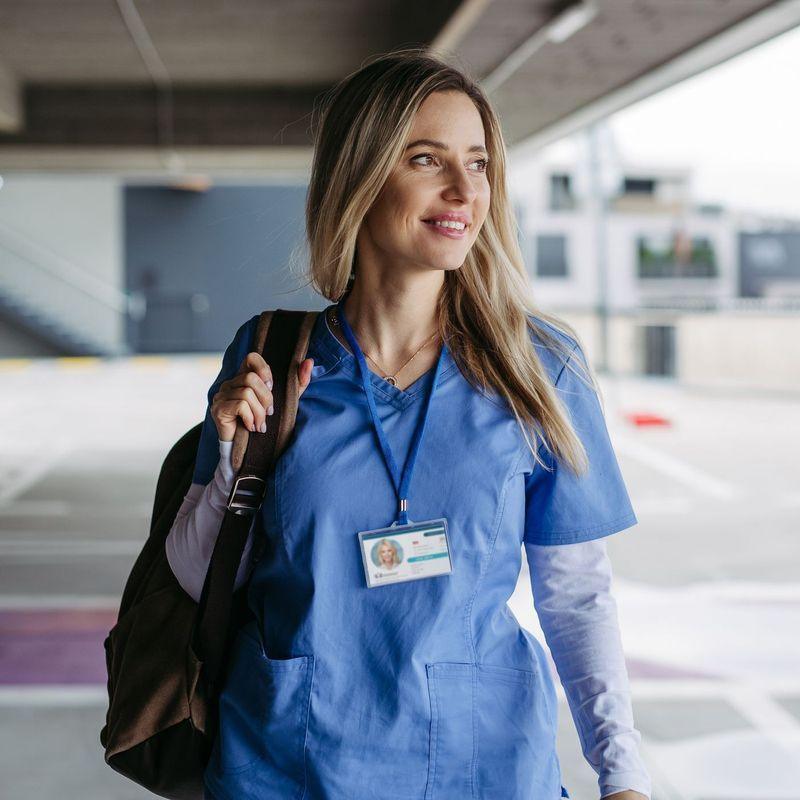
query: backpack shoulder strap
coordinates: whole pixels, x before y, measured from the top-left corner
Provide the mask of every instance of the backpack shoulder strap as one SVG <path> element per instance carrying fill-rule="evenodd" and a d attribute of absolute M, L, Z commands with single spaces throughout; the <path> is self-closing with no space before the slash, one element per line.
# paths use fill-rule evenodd
<path fill-rule="evenodd" d="M 274 414 L 267 417 L 267 429 L 265 434 L 248 432 L 239 417 L 234 441 L 232 462 L 237 473 L 211 558 L 201 594 L 192 640 L 195 651 L 205 663 L 203 677 L 210 692 L 215 692 L 217 682 L 224 670 L 226 658 L 235 631 L 230 624 L 235 578 L 254 516 L 261 507 L 269 474 L 286 446 L 294 427 L 299 398 L 298 367 L 306 354 L 312 328 L 318 312 L 277 310 L 261 314 L 253 346 L 272 368 Z"/>
<path fill-rule="evenodd" d="M 299 383 L 298 368 L 306 356 L 310 337 L 318 312 L 312 311 L 296 311 L 277 309 L 262 312 L 258 321 L 251 350 L 260 353 L 271 369 L 273 378 L 274 414 L 267 418 L 267 434 L 250 433 L 239 418 L 232 448 L 231 459 L 234 471 L 240 473 L 250 446 L 254 449 L 248 454 L 248 467 L 255 471 L 265 472 L 283 452 L 294 427 L 299 399 Z M 270 464 L 263 464 L 265 458 Z"/>

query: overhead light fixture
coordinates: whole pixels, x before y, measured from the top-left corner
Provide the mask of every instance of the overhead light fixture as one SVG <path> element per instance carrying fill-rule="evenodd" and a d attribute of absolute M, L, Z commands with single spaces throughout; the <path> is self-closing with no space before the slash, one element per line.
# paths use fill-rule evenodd
<path fill-rule="evenodd" d="M 546 26 L 548 40 L 555 43 L 562 43 L 592 20 L 597 14 L 597 5 L 593 2 L 582 2 L 577 5 L 569 7 Z"/>
<path fill-rule="evenodd" d="M 170 180 L 167 185 L 172 189 L 181 191 L 206 192 L 212 185 L 212 181 L 210 177 L 206 175 L 184 175 Z"/>
<path fill-rule="evenodd" d="M 512 75 L 540 49 L 547 43 L 561 44 L 576 32 L 588 24 L 598 13 L 597 0 L 578 0 L 580 1 L 566 8 L 513 51 L 489 74 L 479 82 L 488 92 L 494 91 Z"/>

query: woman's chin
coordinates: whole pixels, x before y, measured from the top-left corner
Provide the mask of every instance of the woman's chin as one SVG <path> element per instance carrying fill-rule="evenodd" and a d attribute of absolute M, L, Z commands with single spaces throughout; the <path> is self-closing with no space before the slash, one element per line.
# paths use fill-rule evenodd
<path fill-rule="evenodd" d="M 444 254 L 438 257 L 432 257 L 426 261 L 432 269 L 447 271 L 458 269 L 462 266 L 466 257 L 466 254 L 459 259 L 454 261 L 452 254 Z"/>

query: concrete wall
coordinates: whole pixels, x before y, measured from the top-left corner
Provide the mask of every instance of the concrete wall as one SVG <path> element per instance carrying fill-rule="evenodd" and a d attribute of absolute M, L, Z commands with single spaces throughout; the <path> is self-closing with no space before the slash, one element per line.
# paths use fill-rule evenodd
<path fill-rule="evenodd" d="M 642 328 L 647 325 L 671 325 L 675 327 L 675 381 L 686 386 L 784 392 L 800 394 L 800 315 L 776 312 L 724 311 L 708 313 L 666 311 L 643 311 L 612 315 L 609 319 L 608 359 L 611 372 L 622 375 L 642 374 L 644 361 Z M 592 313 L 552 310 L 572 325 L 583 339 L 592 367 L 598 368 L 601 343 L 599 318 Z"/>
<path fill-rule="evenodd" d="M 113 351 L 124 342 L 123 319 L 114 304 L 123 282 L 121 197 L 118 178 L 111 176 L 10 174 L 5 176 L 0 195 L 0 289 L 45 319 L 73 332 L 77 339 L 96 342 Z"/>
<path fill-rule="evenodd" d="M 106 283 L 119 287 L 123 282 L 122 239 L 122 213 L 119 177 L 111 176 L 88 176 L 84 174 L 54 175 L 23 175 L 11 173 L 3 176 L 4 184 L 0 192 L 0 222 L 5 222 L 44 247 L 72 262 L 83 270 Z"/>
<path fill-rule="evenodd" d="M 800 316 L 743 312 L 713 314 L 684 314 L 677 329 L 678 379 L 685 384 L 719 387 L 753 386 L 768 390 L 800 392 Z"/>

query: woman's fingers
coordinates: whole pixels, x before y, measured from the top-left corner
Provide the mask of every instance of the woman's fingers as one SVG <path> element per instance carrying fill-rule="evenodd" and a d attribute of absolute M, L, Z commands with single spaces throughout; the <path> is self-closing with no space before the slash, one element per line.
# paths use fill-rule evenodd
<path fill-rule="evenodd" d="M 273 402 L 273 395 L 271 391 L 260 376 L 254 370 L 241 375 L 239 385 L 245 388 L 250 388 L 264 409 L 268 409 Z"/>
<path fill-rule="evenodd" d="M 250 385 L 233 385 L 221 389 L 217 396 L 219 404 L 219 412 L 221 416 L 228 416 L 233 415 L 235 422 L 235 417 L 245 405 L 249 408 L 250 413 L 246 419 L 243 415 L 243 420 L 247 426 L 249 430 L 259 430 L 266 420 L 267 410 L 261 396 Z M 270 405 L 272 404 L 272 394 L 264 388 L 262 383 L 260 391 Z M 249 373 L 255 377 L 249 380 L 261 380 L 253 373 Z"/>
<path fill-rule="evenodd" d="M 243 361 L 239 371 L 240 374 L 252 370 L 257 373 L 268 389 L 272 389 L 272 372 L 270 366 L 258 352 L 253 351 L 248 353 Z"/>
<path fill-rule="evenodd" d="M 309 384 L 311 379 L 312 370 L 314 362 L 313 358 L 307 358 L 299 365 L 298 369 L 300 388 L 299 394 L 302 396 L 303 393 Z"/>
<path fill-rule="evenodd" d="M 255 414 L 253 412 L 252 406 L 247 400 L 242 400 L 235 404 L 235 415 L 241 418 L 243 423 L 247 429 L 252 431 L 255 430 L 256 420 Z"/>
<path fill-rule="evenodd" d="M 274 399 L 272 389 L 273 378 L 271 368 L 259 353 L 254 351 L 247 354 L 241 365 L 238 373 L 232 378 L 222 383 L 212 402 L 212 413 L 221 439 L 227 441 L 232 440 L 238 417 L 248 430 L 266 432 L 266 418 L 274 413 Z M 301 396 L 311 381 L 311 373 L 314 361 L 312 357 L 302 361 L 297 369 Z"/>

